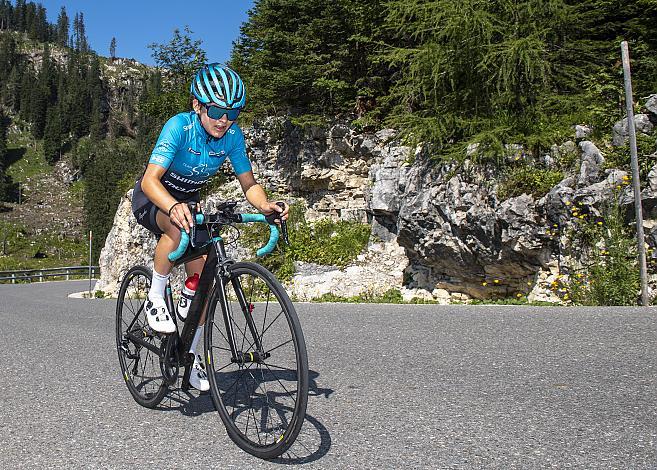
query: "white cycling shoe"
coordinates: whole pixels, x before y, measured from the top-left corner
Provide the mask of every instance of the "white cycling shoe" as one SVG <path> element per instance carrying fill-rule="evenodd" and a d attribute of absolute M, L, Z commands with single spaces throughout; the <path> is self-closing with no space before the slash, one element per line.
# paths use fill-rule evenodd
<path fill-rule="evenodd" d="M 201 355 L 195 355 L 194 363 L 191 371 L 189 381 L 191 386 L 200 391 L 205 391 L 209 390 L 209 383 L 206 372 L 204 364 Z"/>
<path fill-rule="evenodd" d="M 163 299 L 153 299 L 155 300 L 148 299 L 145 307 L 148 324 L 156 332 L 168 334 L 173 333 L 176 329 L 175 323 L 174 323 Z"/>

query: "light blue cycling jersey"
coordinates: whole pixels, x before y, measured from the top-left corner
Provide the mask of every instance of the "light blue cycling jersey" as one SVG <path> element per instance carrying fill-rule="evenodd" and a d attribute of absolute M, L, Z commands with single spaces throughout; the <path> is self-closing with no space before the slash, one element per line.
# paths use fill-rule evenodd
<path fill-rule="evenodd" d="M 161 179 L 162 184 L 177 201 L 198 200 L 198 192 L 211 176 L 215 175 L 227 157 L 237 175 L 250 171 L 252 167 L 246 153 L 243 133 L 237 124 L 233 123 L 221 139 L 216 139 L 210 136 L 203 127 L 197 115 L 194 111 L 175 115 L 167 121 L 162 130 L 148 162 L 168 169 Z M 132 203 L 133 211 L 149 202 L 141 189 L 141 177 L 135 186 Z"/>

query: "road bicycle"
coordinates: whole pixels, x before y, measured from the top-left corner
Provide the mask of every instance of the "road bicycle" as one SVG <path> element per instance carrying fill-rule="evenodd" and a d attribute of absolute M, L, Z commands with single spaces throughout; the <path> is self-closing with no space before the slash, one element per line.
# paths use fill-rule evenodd
<path fill-rule="evenodd" d="M 129 270 L 122 281 L 117 301 L 116 316 L 116 343 L 121 370 L 126 384 L 135 401 L 144 407 L 155 408 L 163 400 L 169 388 L 178 381 L 180 368 L 184 368 L 181 385 L 182 390 L 189 390 L 189 378 L 194 357 L 189 351 L 197 327 L 205 310 L 204 355 L 212 399 L 230 438 L 242 449 L 258 458 L 269 459 L 280 456 L 292 445 L 299 433 L 305 417 L 308 392 L 308 360 L 303 333 L 294 307 L 283 287 L 271 272 L 255 262 L 238 262 L 227 256 L 221 229 L 238 223 L 263 222 L 269 224 L 270 236 L 268 243 L 256 252 L 259 257 L 273 251 L 280 235 L 272 216 L 234 213 L 235 201 L 221 204 L 215 214 L 196 213 L 194 205 L 189 205 L 196 223 L 191 227 L 189 235 L 182 230 L 180 246 L 168 256 L 175 266 L 207 255 L 197 289 L 184 324 L 176 319 L 174 303 L 170 283 L 166 286 L 165 301 L 178 328 L 171 334 L 158 334 L 147 325 L 145 304 L 152 277 L 151 270 L 143 266 L 135 266 Z M 208 233 L 210 241 L 198 244 L 196 233 L 204 228 Z M 280 221 L 284 239 L 288 236 L 284 221 Z"/>

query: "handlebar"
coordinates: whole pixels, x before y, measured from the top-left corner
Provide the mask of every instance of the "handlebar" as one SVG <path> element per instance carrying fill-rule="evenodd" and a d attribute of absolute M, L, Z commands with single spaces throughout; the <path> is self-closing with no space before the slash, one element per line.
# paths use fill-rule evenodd
<path fill-rule="evenodd" d="M 209 215 L 198 213 L 192 210 L 196 224 L 213 223 L 223 224 L 260 222 L 268 224 L 270 232 L 268 241 L 264 246 L 257 250 L 256 255 L 261 257 L 272 252 L 276 245 L 279 239 L 279 232 L 274 221 L 278 219 L 278 213 L 276 212 L 269 215 L 246 213 L 248 214 L 236 214 L 232 213 L 233 203 L 227 203 L 219 208 L 225 210 L 225 212 Z M 181 229 L 181 238 L 178 247 L 168 255 L 169 262 L 174 262 L 184 254 L 190 243 L 190 235 L 185 230 Z M 289 243 L 286 222 L 280 219 L 284 242 Z M 191 234 L 194 234 L 194 226 L 192 226 Z M 281 203 L 277 203 L 279 206 L 284 207 Z"/>

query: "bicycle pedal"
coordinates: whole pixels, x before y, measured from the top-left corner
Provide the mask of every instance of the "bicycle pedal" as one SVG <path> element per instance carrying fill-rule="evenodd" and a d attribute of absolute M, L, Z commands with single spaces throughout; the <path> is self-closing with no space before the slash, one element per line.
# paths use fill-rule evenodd
<path fill-rule="evenodd" d="M 142 328 L 142 332 L 144 337 L 151 337 L 157 335 L 157 331 L 156 333 L 150 326 L 147 325 Z"/>

